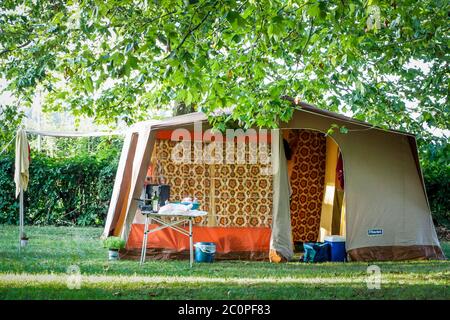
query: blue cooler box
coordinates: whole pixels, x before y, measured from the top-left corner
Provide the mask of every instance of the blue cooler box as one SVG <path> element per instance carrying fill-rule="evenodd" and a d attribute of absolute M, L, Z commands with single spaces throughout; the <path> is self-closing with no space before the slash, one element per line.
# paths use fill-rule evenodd
<path fill-rule="evenodd" d="M 338 236 L 333 235 L 335 236 L 329 236 L 325 237 L 325 243 L 329 243 L 331 248 L 330 261 L 335 262 L 345 262 L 346 260 L 345 238 L 346 237 Z"/>

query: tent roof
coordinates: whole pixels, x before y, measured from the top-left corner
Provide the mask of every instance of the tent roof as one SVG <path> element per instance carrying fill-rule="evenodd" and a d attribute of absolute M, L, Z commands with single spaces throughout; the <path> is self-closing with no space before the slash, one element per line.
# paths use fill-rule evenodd
<path fill-rule="evenodd" d="M 306 103 L 300 102 L 296 107 L 296 112 L 306 112 L 314 114 L 318 116 L 331 118 L 352 124 L 371 128 L 375 129 L 414 137 L 414 135 L 410 133 L 402 131 L 382 128 L 363 121 L 352 118 L 341 114 L 326 110 L 318 108 L 312 105 Z M 195 112 L 187 114 L 173 117 L 165 119 L 159 121 L 155 121 L 151 123 L 153 129 L 161 129 L 174 126 L 179 126 L 191 124 L 195 122 L 203 122 L 209 120 L 206 114 L 202 112 Z M 149 124 L 149 121 L 136 124 L 136 125 L 145 124 Z"/>
<path fill-rule="evenodd" d="M 303 110 L 307 112 L 313 113 L 318 115 L 332 118 L 346 122 L 358 125 L 369 127 L 380 130 L 385 131 L 401 134 L 405 135 L 414 136 L 413 134 L 403 131 L 391 129 L 387 129 L 376 126 L 367 122 L 356 119 L 334 112 L 318 108 L 312 105 L 302 102 L 299 103 L 300 108 L 297 110 Z"/>
<path fill-rule="evenodd" d="M 205 113 L 201 112 L 193 112 L 195 113 L 191 113 L 183 115 L 173 117 L 162 120 L 160 123 L 153 126 L 154 128 L 165 127 L 190 124 L 196 122 L 200 122 L 207 121 L 207 117 Z"/>

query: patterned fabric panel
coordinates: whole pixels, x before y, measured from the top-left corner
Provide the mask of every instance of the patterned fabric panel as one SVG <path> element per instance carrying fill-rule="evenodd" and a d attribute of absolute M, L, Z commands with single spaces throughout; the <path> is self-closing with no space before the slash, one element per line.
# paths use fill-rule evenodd
<path fill-rule="evenodd" d="M 303 242 L 316 241 L 319 235 L 321 211 L 324 189 L 326 150 L 326 138 L 322 133 L 309 130 L 290 130 L 289 135 L 287 139 L 291 148 L 293 165 L 290 174 L 290 180 L 292 191 L 291 201 L 290 205 L 291 211 L 291 223 L 292 227 L 293 241 L 299 241 Z"/>
<path fill-rule="evenodd" d="M 189 196 L 197 197 L 202 206 L 201 210 L 210 211 L 210 206 L 209 193 L 211 182 L 209 178 L 209 171 L 207 165 L 203 164 L 180 164 L 173 162 L 171 158 L 172 150 L 177 143 L 169 140 L 156 140 L 155 148 L 155 152 L 153 156 L 152 163 L 154 166 L 154 178 L 157 178 L 159 183 L 165 183 L 170 185 L 171 201 L 175 202 L 180 201 L 184 198 Z M 201 224 L 207 220 L 197 217 L 195 222 Z M 193 151 L 191 150 L 191 155 L 193 159 Z"/>
<path fill-rule="evenodd" d="M 171 161 L 172 150 L 177 142 L 173 142 L 169 140 L 156 140 L 155 151 L 152 162 L 155 168 L 153 171 L 155 176 L 160 177 L 159 181 L 169 184 L 171 188 L 171 201 L 178 201 L 187 196 L 197 196 L 201 205 L 201 209 L 210 212 L 215 212 L 215 215 L 196 219 L 198 225 L 241 227 L 270 227 L 272 220 L 272 176 L 262 174 L 261 169 L 264 165 L 260 163 L 251 163 L 253 153 L 257 152 L 254 145 L 247 144 L 245 150 L 238 149 L 236 143 L 234 155 L 236 160 L 240 155 L 246 162 L 242 164 L 209 164 L 203 163 L 181 164 Z M 191 152 L 192 159 L 194 159 L 194 148 L 192 145 Z M 224 151 L 222 159 L 226 160 Z M 208 144 L 203 143 L 203 148 Z"/>

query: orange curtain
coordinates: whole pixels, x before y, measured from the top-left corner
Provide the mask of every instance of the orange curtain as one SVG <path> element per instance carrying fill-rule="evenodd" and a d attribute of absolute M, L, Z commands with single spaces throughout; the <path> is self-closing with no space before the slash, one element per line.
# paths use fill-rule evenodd
<path fill-rule="evenodd" d="M 326 138 L 322 133 L 311 130 L 290 130 L 287 135 L 287 140 L 291 149 L 292 157 L 288 166 L 290 169 L 290 181 L 292 192 L 290 205 L 291 211 L 291 221 L 293 237 L 294 242 L 299 241 L 303 242 L 316 241 L 319 235 L 321 210 L 324 190 L 325 166 L 326 144 Z"/>

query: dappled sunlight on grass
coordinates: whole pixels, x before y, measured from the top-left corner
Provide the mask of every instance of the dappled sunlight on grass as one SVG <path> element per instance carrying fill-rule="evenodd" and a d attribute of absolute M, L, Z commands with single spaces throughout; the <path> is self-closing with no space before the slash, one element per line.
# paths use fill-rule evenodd
<path fill-rule="evenodd" d="M 296 262 L 281 264 L 273 264 L 266 262 L 238 261 L 226 261 L 209 264 L 197 264 L 191 269 L 186 260 L 166 261 L 149 260 L 142 268 L 136 260 L 123 260 L 112 262 L 107 261 L 107 250 L 102 247 L 100 239 L 101 228 L 28 227 L 27 232 L 30 237 L 30 243 L 26 250 L 19 254 L 17 246 L 17 226 L 0 226 L 0 299 L 48 299 L 182 299 L 187 298 L 210 299 L 350 299 L 376 299 L 385 298 L 400 299 L 433 298 L 450 299 L 450 263 L 446 261 L 381 262 L 376 264 L 380 267 L 382 275 L 382 290 L 367 290 L 366 281 L 368 263 L 335 263 L 307 264 Z M 70 290 L 67 286 L 67 268 L 75 264 L 81 272 L 81 290 Z M 445 243 L 444 249 L 448 255 L 448 247 Z"/>

